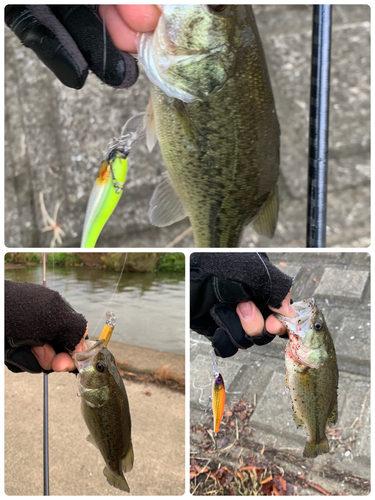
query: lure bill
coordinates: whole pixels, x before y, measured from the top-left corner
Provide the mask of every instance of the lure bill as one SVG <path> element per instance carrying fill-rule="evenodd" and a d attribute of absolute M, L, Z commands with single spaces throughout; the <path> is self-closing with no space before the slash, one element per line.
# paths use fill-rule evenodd
<path fill-rule="evenodd" d="M 225 390 L 224 381 L 220 373 L 216 362 L 214 357 L 211 352 L 211 357 L 213 365 L 213 372 L 214 376 L 212 398 L 212 405 L 214 421 L 214 436 L 216 440 L 219 429 L 221 421 L 223 416 L 225 404 Z"/>
<path fill-rule="evenodd" d="M 81 243 L 81 248 L 94 248 L 101 231 L 116 207 L 122 195 L 128 171 L 128 155 L 134 143 L 145 136 L 145 113 L 140 113 L 127 121 L 121 132 L 121 136 L 108 145 L 110 150 L 106 153 L 106 158 L 101 164 L 98 176 L 95 182 L 90 195 L 87 207 Z"/>

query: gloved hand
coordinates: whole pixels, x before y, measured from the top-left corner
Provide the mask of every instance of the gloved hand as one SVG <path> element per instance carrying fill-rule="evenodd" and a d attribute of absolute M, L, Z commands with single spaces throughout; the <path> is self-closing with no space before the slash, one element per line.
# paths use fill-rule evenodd
<path fill-rule="evenodd" d="M 240 302 L 253 301 L 265 319 L 273 313 L 268 307 L 280 308 L 292 285 L 292 278 L 283 273 L 272 264 L 265 253 L 247 253 L 193 253 L 191 257 L 190 278 L 190 295 L 191 310 L 190 325 L 193 330 L 204 335 L 211 341 L 217 355 L 223 357 L 233 356 L 240 349 L 245 349 L 255 345 L 263 345 L 272 341 L 275 336 L 267 332 L 265 327 L 260 335 L 251 337 L 245 333 L 238 315 L 236 309 Z"/>
<path fill-rule="evenodd" d="M 74 351 L 77 345 L 81 343 L 86 331 L 87 323 L 85 318 L 74 310 L 63 298 L 59 293 L 43 286 L 35 284 L 14 282 L 5 280 L 5 363 L 10 370 L 17 373 L 24 371 L 32 373 L 49 372 L 53 370 L 46 370 L 41 367 L 31 350 L 32 346 L 43 346 L 49 343 L 56 353 Z"/>
<path fill-rule="evenodd" d="M 6 5 L 5 10 L 5 22 L 20 39 L 25 46 L 31 48 L 42 61 L 59 79 L 66 86 L 77 89 L 83 88 L 90 68 L 104 83 L 116 88 L 127 88 L 133 85 L 138 77 L 138 69 L 136 61 L 131 55 L 116 48 L 107 32 L 103 28 L 103 24 L 97 10 L 97 6 L 87 5 Z"/>

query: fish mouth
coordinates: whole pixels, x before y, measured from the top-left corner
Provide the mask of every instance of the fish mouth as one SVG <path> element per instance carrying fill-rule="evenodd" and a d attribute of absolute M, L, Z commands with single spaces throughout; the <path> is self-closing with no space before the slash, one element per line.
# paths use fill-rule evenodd
<path fill-rule="evenodd" d="M 105 339 L 100 339 L 102 340 L 94 341 L 86 341 L 86 345 L 89 345 L 88 349 L 86 349 L 86 350 L 72 355 L 72 358 L 78 369 L 78 363 L 82 363 L 90 359 L 93 355 L 95 350 L 103 345 L 104 345 Z"/>
<path fill-rule="evenodd" d="M 294 318 L 289 318 L 277 313 L 274 315 L 286 326 L 289 340 L 286 350 L 287 355 L 291 357 L 295 362 L 302 366 L 306 366 L 312 368 L 317 368 L 319 367 L 308 363 L 304 359 L 308 353 L 309 349 L 304 346 L 300 339 L 306 331 L 308 331 L 311 327 L 312 321 L 316 311 L 318 310 L 314 298 L 310 298 L 305 300 L 293 303 L 291 306 L 297 316 Z"/>
<path fill-rule="evenodd" d="M 295 318 L 290 318 L 275 312 L 275 315 L 286 327 L 289 335 L 295 335 L 299 338 L 303 333 L 303 332 L 309 329 L 311 324 L 312 318 L 317 309 L 316 303 L 314 298 L 310 298 L 305 300 L 293 303 L 291 306 L 296 315 Z"/>

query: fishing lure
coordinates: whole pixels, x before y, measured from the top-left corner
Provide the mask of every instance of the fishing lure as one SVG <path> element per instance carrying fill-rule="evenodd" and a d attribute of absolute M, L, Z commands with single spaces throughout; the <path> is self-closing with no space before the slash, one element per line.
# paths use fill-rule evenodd
<path fill-rule="evenodd" d="M 128 170 L 128 155 L 134 143 L 144 137 L 146 133 L 146 122 L 145 113 L 140 113 L 127 121 L 122 130 L 121 136 L 108 145 L 109 149 L 106 155 L 106 159 L 102 162 L 98 176 L 95 182 L 90 195 L 87 207 L 81 243 L 81 248 L 94 248 L 98 238 L 104 226 L 112 214 L 120 199 L 123 192 Z"/>
<path fill-rule="evenodd" d="M 214 421 L 214 435 L 215 441 L 217 436 L 223 415 L 225 404 L 225 390 L 224 381 L 220 373 L 216 362 L 213 354 L 211 351 L 211 356 L 213 367 L 214 380 L 213 382 L 212 405 Z M 215 443 L 216 446 L 216 440 Z"/>

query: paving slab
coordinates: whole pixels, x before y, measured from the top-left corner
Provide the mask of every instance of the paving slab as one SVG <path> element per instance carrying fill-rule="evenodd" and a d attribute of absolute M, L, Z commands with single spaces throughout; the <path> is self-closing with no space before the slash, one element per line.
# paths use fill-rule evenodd
<path fill-rule="evenodd" d="M 315 292 L 316 297 L 324 297 L 330 299 L 340 299 L 357 301 L 357 302 L 361 301 L 364 291 L 369 279 L 369 271 L 354 271 L 330 268 L 326 268 L 322 278 Z"/>

